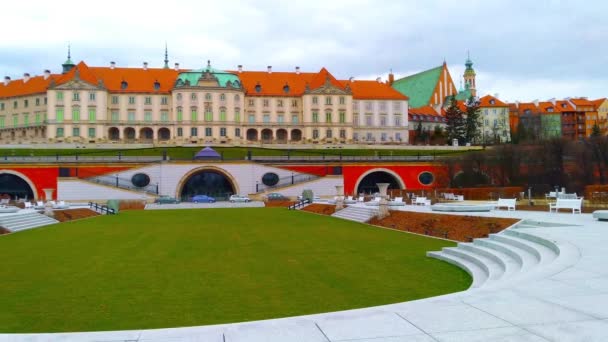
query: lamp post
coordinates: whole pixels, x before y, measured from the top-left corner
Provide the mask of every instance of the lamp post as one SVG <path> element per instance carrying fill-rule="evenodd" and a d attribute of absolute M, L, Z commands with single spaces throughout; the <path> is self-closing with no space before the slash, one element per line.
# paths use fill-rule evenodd
<path fill-rule="evenodd" d="M 335 185 L 337 196 L 336 202 L 336 206 L 335 210 L 338 211 L 343 209 L 344 207 L 344 195 L 343 191 L 344 187 L 343 185 Z"/>

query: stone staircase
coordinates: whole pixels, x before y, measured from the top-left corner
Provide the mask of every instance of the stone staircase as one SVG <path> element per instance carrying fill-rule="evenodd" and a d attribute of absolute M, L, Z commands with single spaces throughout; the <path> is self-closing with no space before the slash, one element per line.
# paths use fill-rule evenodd
<path fill-rule="evenodd" d="M 353 221 L 359 222 L 363 223 L 369 221 L 373 217 L 378 214 L 378 208 L 367 208 L 351 206 L 347 206 L 347 207 L 331 215 L 331 216 Z"/>
<path fill-rule="evenodd" d="M 565 243 L 560 243 L 543 238 L 525 231 L 528 228 L 534 228 L 528 223 L 523 223 L 521 227 L 516 226 L 508 229 L 498 234 L 492 234 L 487 238 L 474 239 L 473 243 L 459 243 L 457 247 L 448 247 L 436 252 L 428 252 L 427 256 L 442 260 L 455 265 L 463 269 L 473 277 L 471 288 L 493 288 L 506 287 L 525 280 L 537 279 L 567 267 L 564 263 L 571 258 L 561 256 L 573 256 L 578 253 L 574 247 Z"/>
<path fill-rule="evenodd" d="M 12 232 L 16 232 L 29 229 L 48 225 L 60 222 L 45 215 L 34 212 L 29 212 L 31 213 L 4 215 L 0 216 L 0 225 L 6 228 Z"/>

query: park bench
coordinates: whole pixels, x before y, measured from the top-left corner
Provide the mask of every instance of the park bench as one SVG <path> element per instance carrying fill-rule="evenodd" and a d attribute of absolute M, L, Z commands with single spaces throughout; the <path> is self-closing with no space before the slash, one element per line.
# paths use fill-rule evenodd
<path fill-rule="evenodd" d="M 549 206 L 549 211 L 551 212 L 556 211 L 554 212 L 558 212 L 559 209 L 571 209 L 573 214 L 577 212 L 581 214 L 581 210 L 583 198 L 582 197 L 578 199 L 568 199 L 558 198 L 555 203 L 550 203 Z"/>
<path fill-rule="evenodd" d="M 499 198 L 497 202 L 495 203 L 495 207 L 496 209 L 504 207 L 506 207 L 508 211 L 515 210 L 516 210 L 516 200 L 514 197 L 513 199 Z"/>
<path fill-rule="evenodd" d="M 426 205 L 430 206 L 431 204 L 431 200 L 426 198 L 427 197 L 416 197 L 413 204 L 418 205 Z"/>

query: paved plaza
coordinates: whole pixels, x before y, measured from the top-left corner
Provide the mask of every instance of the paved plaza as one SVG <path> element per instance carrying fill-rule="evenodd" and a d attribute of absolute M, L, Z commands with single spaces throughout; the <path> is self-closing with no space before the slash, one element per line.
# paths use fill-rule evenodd
<path fill-rule="evenodd" d="M 294 341 L 326 342 L 331 341 L 399 342 L 414 341 L 607 341 L 608 334 L 608 222 L 599 222 L 593 219 L 591 214 L 579 214 L 500 210 L 487 213 L 474 213 L 479 216 L 505 217 L 522 219 L 524 223 L 499 234 L 505 240 L 518 237 L 528 239 L 525 243 L 520 242 L 522 250 L 531 247 L 533 242 L 544 247 L 529 252 L 538 258 L 538 265 L 527 265 L 526 257 L 520 257 L 517 274 L 508 272 L 506 267 L 500 277 L 493 277 L 492 265 L 488 264 L 485 275 L 471 271 L 475 279 L 472 287 L 467 291 L 409 302 L 354 310 L 252 322 L 209 326 L 163 329 L 105 332 L 47 334 L 0 334 L 0 341 L 209 341 L 217 342 Z M 399 210 L 430 212 L 428 207 L 407 205 Z M 504 250 L 505 254 L 514 253 Z"/>

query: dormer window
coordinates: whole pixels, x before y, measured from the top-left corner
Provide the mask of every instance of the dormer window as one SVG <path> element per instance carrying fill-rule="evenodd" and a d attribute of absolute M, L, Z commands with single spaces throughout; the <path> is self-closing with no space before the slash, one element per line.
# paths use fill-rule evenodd
<path fill-rule="evenodd" d="M 157 81 L 155 81 L 154 84 L 154 90 L 158 91 L 160 88 L 160 83 Z"/>
<path fill-rule="evenodd" d="M 260 93 L 262 89 L 261 85 L 258 82 L 255 87 L 255 91 L 256 93 Z"/>
<path fill-rule="evenodd" d="M 493 99 L 489 101 L 491 105 L 494 105 L 495 103 L 495 99 L 494 101 Z"/>
<path fill-rule="evenodd" d="M 547 110 L 547 112 L 554 112 L 554 108 L 552 107 L 548 107 Z"/>
<path fill-rule="evenodd" d="M 561 104 L 562 108 L 566 108 L 566 104 L 564 103 Z"/>
<path fill-rule="evenodd" d="M 283 88 L 283 92 L 287 94 L 290 92 L 290 88 L 288 84 L 285 84 Z"/>
<path fill-rule="evenodd" d="M 127 89 L 128 85 L 128 83 L 127 82 L 123 80 L 121 83 L 121 89 L 123 90 Z"/>

